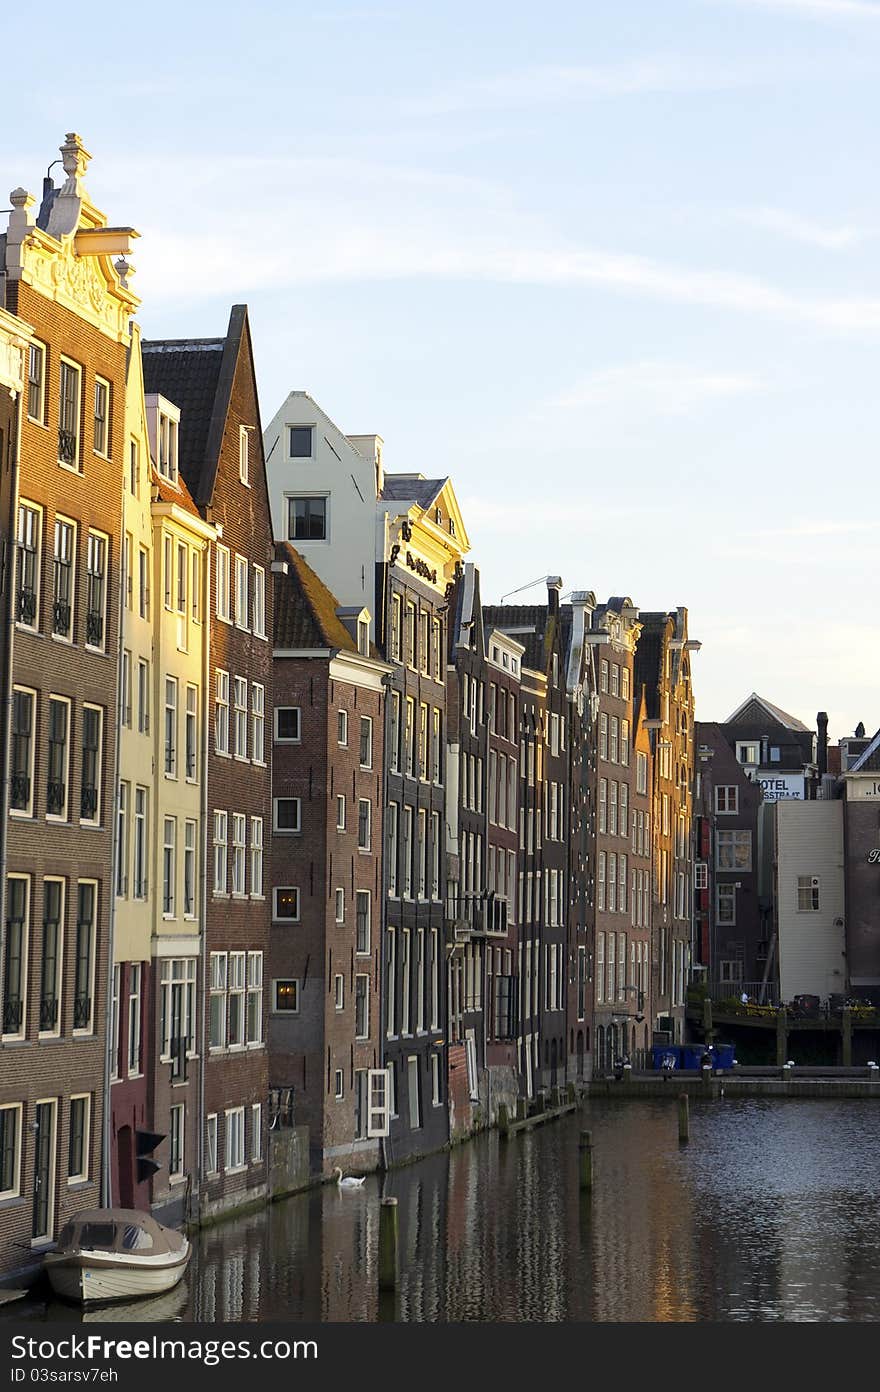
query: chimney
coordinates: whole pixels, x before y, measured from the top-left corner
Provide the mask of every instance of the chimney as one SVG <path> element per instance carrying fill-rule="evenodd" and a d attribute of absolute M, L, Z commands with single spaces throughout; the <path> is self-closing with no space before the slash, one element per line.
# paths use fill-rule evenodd
<path fill-rule="evenodd" d="M 817 758 L 818 775 L 820 780 L 827 773 L 828 725 L 828 716 L 826 712 L 821 711 L 816 714 L 818 735 Z"/>
<path fill-rule="evenodd" d="M 548 576 L 546 581 L 548 594 L 548 617 L 553 616 L 558 616 L 560 608 L 560 598 L 563 585 L 562 578 L 558 576 Z"/>

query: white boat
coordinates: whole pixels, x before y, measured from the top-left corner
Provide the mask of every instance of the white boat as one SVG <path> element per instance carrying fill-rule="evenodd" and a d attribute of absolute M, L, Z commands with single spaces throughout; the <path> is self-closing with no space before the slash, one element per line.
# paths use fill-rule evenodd
<path fill-rule="evenodd" d="M 156 1295 L 171 1289 L 181 1280 L 191 1256 L 191 1245 L 184 1235 L 159 1223 L 150 1215 L 141 1211 L 114 1208 L 83 1211 L 70 1220 L 61 1232 L 55 1251 L 44 1256 L 44 1266 L 53 1290 L 65 1299 L 85 1303 L 121 1300 Z"/>

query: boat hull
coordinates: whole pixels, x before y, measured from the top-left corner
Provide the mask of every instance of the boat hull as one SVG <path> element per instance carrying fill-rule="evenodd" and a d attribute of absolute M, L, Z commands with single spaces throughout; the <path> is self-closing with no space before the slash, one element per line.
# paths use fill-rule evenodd
<path fill-rule="evenodd" d="M 47 1275 L 53 1290 L 64 1299 L 86 1304 L 152 1296 L 171 1290 L 182 1278 L 188 1265 L 190 1250 L 188 1245 L 186 1253 L 174 1262 L 160 1265 L 136 1264 L 130 1261 L 114 1263 L 91 1260 L 84 1255 L 47 1261 Z"/>

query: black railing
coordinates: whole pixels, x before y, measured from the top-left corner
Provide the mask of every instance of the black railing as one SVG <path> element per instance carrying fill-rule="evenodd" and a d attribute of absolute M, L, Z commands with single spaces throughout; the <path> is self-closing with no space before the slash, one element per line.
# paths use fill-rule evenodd
<path fill-rule="evenodd" d="M 186 774 L 187 778 L 195 778 L 196 774 L 196 754 L 194 750 L 187 750 L 186 759 Z"/>
<path fill-rule="evenodd" d="M 170 915 L 173 913 L 174 905 L 173 893 L 170 889 L 163 892 L 163 913 Z"/>
<path fill-rule="evenodd" d="M 29 775 L 12 773 L 10 777 L 10 793 L 11 807 L 15 810 L 26 810 L 29 804 L 30 798 L 31 781 Z"/>
<path fill-rule="evenodd" d="M 77 437 L 75 433 L 63 428 L 59 428 L 58 435 L 58 455 L 61 462 L 67 464 L 75 464 L 77 456 Z"/>
<path fill-rule="evenodd" d="M 90 1027 L 92 1016 L 92 1001 L 90 996 L 83 994 L 77 994 L 74 999 L 73 1018 L 73 1029 L 84 1029 Z"/>
<path fill-rule="evenodd" d="M 4 1034 L 16 1034 L 21 1031 L 23 1016 L 23 1001 L 21 997 L 12 994 L 4 996 L 2 1024 Z"/>
<path fill-rule="evenodd" d="M 169 774 L 175 772 L 175 751 L 173 745 L 166 743 L 165 748 L 165 772 Z"/>
<path fill-rule="evenodd" d="M 64 812 L 66 797 L 66 783 L 56 780 L 49 780 L 47 784 L 47 813 L 60 816 Z"/>
<path fill-rule="evenodd" d="M 133 893 L 135 898 L 140 899 L 147 899 L 147 881 L 145 877 L 139 879 L 135 877 Z"/>
<path fill-rule="evenodd" d="M 88 785 L 83 785 L 81 792 L 81 815 L 83 819 L 89 820 L 96 818 L 98 807 L 98 791 L 96 787 Z"/>
<path fill-rule="evenodd" d="M 70 632 L 71 620 L 71 607 L 68 601 L 58 599 L 53 602 L 53 633 L 64 636 Z"/>
<path fill-rule="evenodd" d="M 91 609 L 87 611 L 86 626 L 86 633 L 87 643 L 93 646 L 102 646 L 104 639 L 104 616 L 102 610 Z"/>
<path fill-rule="evenodd" d="M 57 1026 L 59 1011 L 59 1003 L 57 998 L 53 996 L 41 996 L 39 1006 L 39 1027 L 41 1031 L 53 1030 Z"/>
<path fill-rule="evenodd" d="M 18 592 L 17 599 L 17 617 L 18 621 L 29 626 L 34 626 L 37 612 L 37 596 L 34 590 L 23 586 Z"/>

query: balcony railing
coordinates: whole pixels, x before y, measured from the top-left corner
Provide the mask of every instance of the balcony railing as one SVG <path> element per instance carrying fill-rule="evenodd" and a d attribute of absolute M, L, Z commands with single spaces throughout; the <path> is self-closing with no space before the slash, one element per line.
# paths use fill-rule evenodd
<path fill-rule="evenodd" d="M 74 999 L 73 1024 L 73 1029 L 85 1029 L 90 1026 L 92 1018 L 92 1000 L 90 996 L 83 994 L 77 994 Z"/>
<path fill-rule="evenodd" d="M 185 1081 L 187 1076 L 187 1036 L 177 1036 L 171 1038 L 170 1045 L 171 1071 L 171 1082 Z"/>
<path fill-rule="evenodd" d="M 69 602 L 61 599 L 56 599 L 53 603 L 53 633 L 57 635 L 66 636 L 70 633 L 71 621 L 71 606 Z"/>
<path fill-rule="evenodd" d="M 81 792 L 81 815 L 84 820 L 92 820 L 96 818 L 98 807 L 98 791 L 96 787 L 88 785 L 83 785 Z"/>
<path fill-rule="evenodd" d="M 102 611 L 98 609 L 88 609 L 86 623 L 86 635 L 87 643 L 92 646 L 103 646 L 104 638 L 104 616 Z"/>
<path fill-rule="evenodd" d="M 485 894 L 450 896 L 447 901 L 446 914 L 447 930 L 459 936 L 474 934 L 497 936 L 505 936 L 507 932 L 507 921 L 508 907 L 506 899 L 497 896 L 491 891 Z"/>
<path fill-rule="evenodd" d="M 21 587 L 18 592 L 16 607 L 18 621 L 28 626 L 34 626 L 37 613 L 37 598 L 35 590 L 25 587 Z"/>
<path fill-rule="evenodd" d="M 47 813 L 54 815 L 62 815 L 65 809 L 66 797 L 66 783 L 56 780 L 49 780 L 47 784 Z"/>
<path fill-rule="evenodd" d="M 3 1006 L 2 1028 L 4 1034 L 17 1034 L 21 1032 L 23 1018 L 24 1004 L 20 996 L 9 994 L 4 997 Z"/>
<path fill-rule="evenodd" d="M 26 810 L 30 801 L 31 780 L 27 774 L 12 773 L 10 777 L 10 805 L 15 810 Z"/>
<path fill-rule="evenodd" d="M 77 456 L 77 437 L 75 433 L 67 429 L 59 428 L 58 435 L 58 457 L 61 462 L 67 464 L 75 464 Z"/>
<path fill-rule="evenodd" d="M 39 1009 L 39 1027 L 41 1031 L 53 1030 L 57 1025 L 59 1013 L 59 1002 L 55 996 L 46 995 L 40 998 Z"/>

